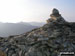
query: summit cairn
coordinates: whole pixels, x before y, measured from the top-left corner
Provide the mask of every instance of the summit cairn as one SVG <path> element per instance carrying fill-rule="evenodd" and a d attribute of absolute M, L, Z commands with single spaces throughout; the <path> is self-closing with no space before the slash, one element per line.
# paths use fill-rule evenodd
<path fill-rule="evenodd" d="M 58 10 L 54 8 L 51 15 L 49 16 L 51 17 L 47 20 L 47 24 L 46 24 L 39 28 L 34 29 L 26 33 L 19 35 L 6 38 L 0 39 L 1 40 L 0 43 L 0 48 L 1 52 L 6 54 L 8 56 L 60 56 L 58 55 L 62 56 L 60 54 L 60 52 L 75 52 L 75 34 L 72 33 L 75 33 L 75 23 L 67 23 L 64 19 L 60 14 Z M 71 26 L 68 25 L 71 24 Z"/>
<path fill-rule="evenodd" d="M 65 21 L 61 15 L 61 13 L 60 15 L 58 10 L 54 8 L 52 11 L 52 14 L 50 14 L 50 17 L 47 21 L 47 23 L 54 22 L 54 21 L 61 22 L 62 20 L 62 23 L 65 22 Z"/>

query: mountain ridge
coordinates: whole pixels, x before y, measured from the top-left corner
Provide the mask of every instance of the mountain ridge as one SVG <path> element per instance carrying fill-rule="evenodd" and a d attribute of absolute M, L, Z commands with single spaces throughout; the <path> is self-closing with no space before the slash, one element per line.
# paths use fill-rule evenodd
<path fill-rule="evenodd" d="M 32 29 L 42 26 L 43 24 L 42 22 L 41 24 L 40 23 L 37 23 L 37 24 L 40 24 L 40 26 L 38 26 L 34 23 L 31 25 L 31 23 L 28 22 L 28 23 L 27 22 L 19 22 L 19 23 L 2 23 L 0 22 L 0 35 L 1 37 L 8 37 L 9 35 L 18 35 L 26 32 L 32 30 Z M 35 24 L 35 25 L 34 24 Z M 36 25 L 36 26 L 35 26 Z"/>

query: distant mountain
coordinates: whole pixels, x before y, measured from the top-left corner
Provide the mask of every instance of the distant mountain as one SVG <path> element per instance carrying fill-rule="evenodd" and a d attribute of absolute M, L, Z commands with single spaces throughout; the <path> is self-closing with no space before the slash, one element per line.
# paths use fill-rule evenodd
<path fill-rule="evenodd" d="M 31 25 L 30 23 L 21 22 L 19 23 L 1 23 L 0 21 L 0 36 L 2 37 L 6 37 L 10 35 L 16 35 L 24 33 L 38 27 L 38 26 Z"/>
<path fill-rule="evenodd" d="M 42 26 L 46 23 L 44 22 L 28 22 L 32 25 L 37 26 Z"/>

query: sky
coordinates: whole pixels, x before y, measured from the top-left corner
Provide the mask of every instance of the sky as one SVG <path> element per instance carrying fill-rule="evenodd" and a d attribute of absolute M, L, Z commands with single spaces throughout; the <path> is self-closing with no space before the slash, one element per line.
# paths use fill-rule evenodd
<path fill-rule="evenodd" d="M 0 0 L 0 22 L 10 22 L 14 23 L 19 22 L 46 22 L 46 21 L 49 17 L 50 13 L 51 15 L 51 11 L 53 8 L 57 8 L 60 12 L 60 14 L 64 17 L 66 21 L 71 21 L 75 22 L 75 0 Z"/>

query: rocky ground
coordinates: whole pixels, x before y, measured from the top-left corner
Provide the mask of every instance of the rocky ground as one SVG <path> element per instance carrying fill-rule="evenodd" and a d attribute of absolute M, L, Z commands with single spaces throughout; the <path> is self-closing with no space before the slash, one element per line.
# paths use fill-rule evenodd
<path fill-rule="evenodd" d="M 0 41 L 0 55 L 4 56 L 1 54 L 3 53 L 4 55 L 5 56 L 58 56 L 60 52 L 75 52 L 75 23 L 67 22 L 65 21 L 59 13 L 60 12 L 56 10 L 58 9 L 54 9 L 51 15 L 50 16 L 51 18 L 47 20 L 47 24 L 46 24 L 43 26 L 39 28 L 33 29 L 33 30 L 23 34 L 14 36 L 11 36 L 7 38 L 2 38 L 1 36 Z"/>

